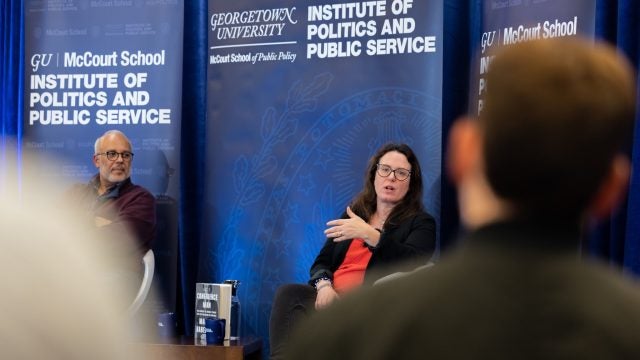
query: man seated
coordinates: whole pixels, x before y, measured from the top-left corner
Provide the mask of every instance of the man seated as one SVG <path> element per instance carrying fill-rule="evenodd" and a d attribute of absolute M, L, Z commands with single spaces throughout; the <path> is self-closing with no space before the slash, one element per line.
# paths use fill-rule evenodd
<path fill-rule="evenodd" d="M 133 298 L 140 283 L 143 270 L 142 257 L 150 248 L 155 235 L 155 198 L 150 192 L 140 186 L 133 184 L 130 178 L 131 167 L 134 155 L 130 141 L 125 134 L 117 130 L 111 130 L 106 132 L 95 141 L 93 162 L 100 172 L 87 183 L 74 185 L 66 194 L 70 205 L 75 207 L 87 216 L 87 220 L 92 223 L 96 238 L 109 240 L 107 244 L 98 245 L 113 258 L 114 266 L 108 280 L 118 286 L 127 286 Z"/>

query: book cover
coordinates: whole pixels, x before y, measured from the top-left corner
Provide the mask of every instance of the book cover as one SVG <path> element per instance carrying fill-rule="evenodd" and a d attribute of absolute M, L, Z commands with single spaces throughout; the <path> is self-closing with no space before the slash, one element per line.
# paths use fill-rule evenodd
<path fill-rule="evenodd" d="M 195 325 L 194 336 L 196 344 L 206 345 L 205 318 L 217 318 L 226 320 L 225 340 L 229 340 L 230 333 L 232 290 L 232 285 L 228 284 L 208 283 L 196 283 Z"/>

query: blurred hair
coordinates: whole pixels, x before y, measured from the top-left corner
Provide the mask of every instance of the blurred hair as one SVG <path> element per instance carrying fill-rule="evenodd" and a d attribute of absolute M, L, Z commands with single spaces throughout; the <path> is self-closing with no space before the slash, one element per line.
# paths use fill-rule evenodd
<path fill-rule="evenodd" d="M 540 216 L 553 220 L 578 219 L 609 169 L 613 156 L 621 150 L 632 133 L 635 95 L 633 73 L 629 64 L 610 47 L 603 44 L 595 44 L 576 38 L 557 39 L 526 42 L 504 48 L 493 60 L 487 78 L 487 89 L 484 108 L 480 115 L 480 125 L 484 135 L 484 159 L 488 181 L 498 196 L 511 202 L 517 212 L 531 216 Z"/>
<path fill-rule="evenodd" d="M 351 205 L 352 210 L 367 222 L 376 210 L 377 200 L 374 184 L 377 169 L 377 165 L 381 157 L 390 152 L 395 151 L 404 155 L 407 159 L 411 166 L 411 171 L 409 188 L 407 193 L 400 203 L 396 205 L 387 219 L 386 224 L 392 225 L 397 224 L 418 212 L 423 210 L 422 195 L 423 197 L 423 184 L 421 168 L 417 157 L 411 148 L 405 144 L 400 144 L 390 143 L 381 147 L 369 160 L 366 171 L 363 190 L 356 196 Z"/>

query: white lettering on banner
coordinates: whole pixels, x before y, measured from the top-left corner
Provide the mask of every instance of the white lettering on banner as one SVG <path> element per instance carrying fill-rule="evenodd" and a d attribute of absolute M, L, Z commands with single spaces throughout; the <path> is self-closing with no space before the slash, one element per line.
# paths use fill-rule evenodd
<path fill-rule="evenodd" d="M 417 28 L 424 28 L 420 22 L 426 21 L 422 13 L 418 18 L 408 15 L 415 11 L 414 0 L 370 0 L 331 4 L 307 5 L 306 10 L 307 23 L 306 28 L 306 59 L 323 59 L 366 56 L 437 53 L 437 40 L 435 35 L 415 33 Z M 290 8 L 264 9 L 214 13 L 210 18 L 211 38 L 215 40 L 229 40 L 242 38 L 277 37 L 286 35 L 286 25 L 297 23 L 295 6 Z M 253 63 L 283 61 L 295 62 L 298 54 L 293 50 L 272 47 L 275 46 L 286 47 L 299 43 L 291 39 L 269 39 L 249 43 L 245 41 L 236 43 L 223 42 L 210 46 L 209 65 L 239 62 Z M 239 54 L 223 49 L 239 48 L 271 47 L 266 50 Z"/>
<path fill-rule="evenodd" d="M 292 64 L 295 60 L 297 56 L 297 54 L 290 51 L 284 52 L 280 51 L 278 55 L 278 60 L 288 60 L 292 62 Z"/>
<path fill-rule="evenodd" d="M 484 32 L 482 36 L 481 43 L 482 51 L 483 55 L 485 51 L 493 45 L 495 39 L 496 31 L 494 30 L 495 31 L 488 32 Z"/>
<path fill-rule="evenodd" d="M 33 92 L 29 94 L 29 103 L 32 108 L 37 105 L 47 107 L 77 107 L 100 106 L 105 106 L 107 103 L 107 94 L 104 92 L 90 92 L 64 92 L 60 93 L 56 92 Z"/>
<path fill-rule="evenodd" d="M 528 27 L 521 25 L 517 27 L 512 27 L 504 28 L 503 37 L 503 45 L 508 45 L 530 40 L 533 40 L 543 38 L 549 38 L 571 36 L 577 35 L 578 25 L 578 17 L 574 16 L 572 20 L 563 22 L 556 19 L 552 22 L 550 21 L 545 21 L 534 26 Z"/>
<path fill-rule="evenodd" d="M 132 53 L 128 51 L 122 51 L 120 54 L 120 63 L 118 63 L 118 55 L 116 51 L 108 54 L 95 54 L 89 51 L 82 53 L 72 52 L 64 53 L 63 67 L 114 67 L 119 65 L 124 66 L 158 66 L 165 65 L 165 49 L 155 53 L 147 53 L 140 51 Z M 37 71 L 37 66 L 34 65 L 32 58 L 32 63 Z"/>
<path fill-rule="evenodd" d="M 482 75 L 488 72 L 490 64 L 494 57 L 495 56 L 484 56 L 486 57 L 481 57 L 480 62 L 480 74 Z"/>
<path fill-rule="evenodd" d="M 412 18 L 401 18 L 397 19 L 386 19 L 383 24 L 381 35 L 396 34 L 407 34 L 412 33 L 415 29 L 415 20 Z"/>
<path fill-rule="evenodd" d="M 274 61 L 278 59 L 275 52 L 270 52 L 266 54 L 263 53 L 259 53 L 257 58 L 256 61 Z"/>
<path fill-rule="evenodd" d="M 229 39 L 248 38 L 278 36 L 282 35 L 285 24 L 281 23 L 282 24 L 266 24 L 256 25 L 238 26 L 219 28 L 216 34 L 216 38 L 219 40 Z"/>
<path fill-rule="evenodd" d="M 325 21 L 356 18 L 375 17 L 386 16 L 386 0 L 380 0 L 378 1 L 371 1 L 324 5 L 310 6 L 308 9 L 308 21 Z"/>
<path fill-rule="evenodd" d="M 211 54 L 209 63 L 211 64 L 228 63 L 230 60 L 230 54 L 228 54 L 224 56 L 220 55 L 212 55 Z"/>
<path fill-rule="evenodd" d="M 307 58 L 310 58 L 315 55 L 317 57 L 321 59 L 328 58 L 344 57 L 359 56 L 361 52 L 361 42 L 357 40 L 352 41 L 342 42 L 314 43 L 307 44 Z"/>
<path fill-rule="evenodd" d="M 504 27 L 502 31 L 498 30 L 487 31 L 483 33 L 480 40 L 481 54 L 479 61 L 479 71 L 477 79 L 478 83 L 477 90 L 477 114 L 479 115 L 483 109 L 484 103 L 482 97 L 487 88 L 487 82 L 484 77 L 489 70 L 494 56 L 484 54 L 494 46 L 509 45 L 531 40 L 561 37 L 576 36 L 578 33 L 578 23 L 579 19 L 576 14 L 570 20 L 562 21 L 558 19 L 541 21 L 535 24 L 515 24 L 512 26 Z"/>
<path fill-rule="evenodd" d="M 423 36 L 425 37 L 403 38 L 388 38 L 372 39 L 366 42 L 366 54 L 370 56 L 383 55 L 420 53 L 432 53 L 437 51 L 435 36 Z M 307 58 L 317 57 L 321 59 L 328 58 L 353 57 L 359 56 L 362 51 L 362 43 L 358 40 L 352 40 L 354 41 L 315 43 L 307 43 Z"/>
<path fill-rule="evenodd" d="M 251 53 L 246 53 L 248 54 L 231 54 L 230 58 L 230 62 L 234 63 L 237 62 L 247 62 L 251 61 Z"/>
<path fill-rule="evenodd" d="M 479 96 L 482 95 L 483 91 L 487 90 L 486 89 L 486 79 L 482 78 L 479 79 L 478 94 Z"/>
<path fill-rule="evenodd" d="M 393 0 L 391 6 L 392 12 L 394 15 L 407 14 L 408 10 L 412 7 L 413 0 Z"/>
<path fill-rule="evenodd" d="M 124 85 L 128 88 L 138 88 L 143 86 L 143 85 L 147 80 L 147 73 L 126 73 L 123 80 Z"/>
<path fill-rule="evenodd" d="M 115 94 L 112 106 L 143 106 L 148 104 L 150 96 L 147 91 L 119 91 Z"/>
<path fill-rule="evenodd" d="M 249 62 L 253 62 L 252 58 L 255 56 L 251 52 L 243 54 L 241 53 L 232 53 L 225 56 L 215 55 L 210 56 L 210 64 L 221 63 L 234 63 Z"/>
<path fill-rule="evenodd" d="M 90 89 L 99 88 L 97 89 L 109 88 L 113 89 L 118 87 L 118 73 L 94 73 L 90 74 L 52 74 L 42 75 L 32 74 L 30 77 L 30 90 L 47 89 Z"/>
<path fill-rule="evenodd" d="M 29 124 L 33 125 L 36 123 L 43 125 L 86 125 L 91 121 L 90 112 L 87 110 L 32 110 L 29 113 Z"/>
<path fill-rule="evenodd" d="M 293 14 L 296 10 L 296 6 L 291 8 L 263 9 L 237 12 L 215 13 L 210 18 L 211 31 L 215 31 L 219 26 L 240 25 L 258 23 L 283 22 L 287 21 L 291 24 L 295 24 L 298 22 L 293 20 Z"/>
<path fill-rule="evenodd" d="M 293 16 L 297 7 L 286 8 L 263 9 L 212 14 L 210 21 L 211 31 L 217 40 L 270 37 L 282 36 L 286 25 L 298 23 Z"/>
<path fill-rule="evenodd" d="M 127 125 L 150 124 L 170 124 L 171 120 L 171 109 L 108 109 L 110 110 L 101 109 L 96 112 L 96 123 L 99 125 Z"/>
<path fill-rule="evenodd" d="M 574 15 L 574 20 L 565 22 L 560 22 L 556 18 L 554 23 L 550 23 L 549 21 L 545 21 L 543 27 L 543 37 L 546 38 L 562 37 L 567 36 L 572 36 L 577 34 L 578 22 L 578 17 Z"/>
<path fill-rule="evenodd" d="M 312 40 L 307 45 L 307 59 L 317 58 L 322 59 L 347 57 L 407 54 L 432 53 L 437 52 L 437 41 L 436 36 L 415 34 L 417 27 L 416 18 L 406 15 L 413 10 L 413 0 L 383 0 L 381 1 L 371 1 L 318 5 L 309 6 L 307 10 L 307 40 Z M 372 38 L 379 35 L 382 37 Z M 383 19 L 375 18 L 386 17 Z"/>
<path fill-rule="evenodd" d="M 149 66 L 154 65 L 156 66 L 165 65 L 165 50 L 161 50 L 160 52 L 156 53 L 145 53 L 138 51 L 134 53 L 130 53 L 129 51 L 122 51 L 120 55 L 121 61 L 121 66 Z"/>
<path fill-rule="evenodd" d="M 516 43 L 540 38 L 541 23 L 539 23 L 535 26 L 531 27 L 525 27 L 523 24 L 514 29 L 513 27 L 505 28 L 503 32 L 503 45 L 515 44 Z"/>
<path fill-rule="evenodd" d="M 152 105 L 153 93 L 147 90 L 150 72 L 129 72 L 125 73 L 98 71 L 92 72 L 100 68 L 166 66 L 167 52 L 163 49 L 152 52 L 124 50 L 104 53 L 83 52 L 46 53 L 32 54 L 31 59 L 32 73 L 28 77 L 29 92 L 27 96 L 29 108 L 28 113 L 29 125 L 86 125 L 92 121 L 99 125 L 112 125 L 171 124 L 171 109 L 156 105 L 144 109 L 138 108 Z M 59 67 L 58 58 L 63 68 L 93 68 L 84 73 L 59 73 L 39 74 L 35 73 L 40 69 Z"/>
<path fill-rule="evenodd" d="M 367 55 L 382 55 L 397 54 L 429 52 L 436 52 L 436 36 L 424 36 L 426 37 L 404 38 L 395 38 L 383 39 L 369 40 L 367 44 Z"/>
<path fill-rule="evenodd" d="M 64 55 L 63 67 L 96 67 L 113 66 L 117 66 L 117 54 L 114 50 L 111 54 L 94 54 L 90 51 L 87 51 L 79 55 L 77 52 L 66 53 Z"/>
<path fill-rule="evenodd" d="M 347 37 L 357 37 L 372 36 L 376 35 L 377 30 L 376 27 L 376 21 L 371 20 L 367 22 L 363 21 L 353 22 L 330 23 L 312 24 L 308 25 L 307 40 L 311 40 L 315 37 L 322 40 L 329 39 L 335 39 Z"/>
<path fill-rule="evenodd" d="M 46 53 L 44 54 L 36 54 L 32 55 L 31 60 L 31 64 L 33 72 L 37 72 L 41 64 L 44 68 L 45 67 L 50 65 L 54 54 L 50 53 Z"/>

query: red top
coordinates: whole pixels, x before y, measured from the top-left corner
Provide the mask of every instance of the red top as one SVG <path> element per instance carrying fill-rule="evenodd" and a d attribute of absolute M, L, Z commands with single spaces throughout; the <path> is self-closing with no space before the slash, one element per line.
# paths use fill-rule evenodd
<path fill-rule="evenodd" d="M 350 290 L 362 284 L 364 280 L 365 271 L 372 254 L 372 253 L 365 245 L 364 240 L 357 238 L 352 240 L 342 263 L 334 273 L 333 280 L 333 287 L 339 294 Z"/>

